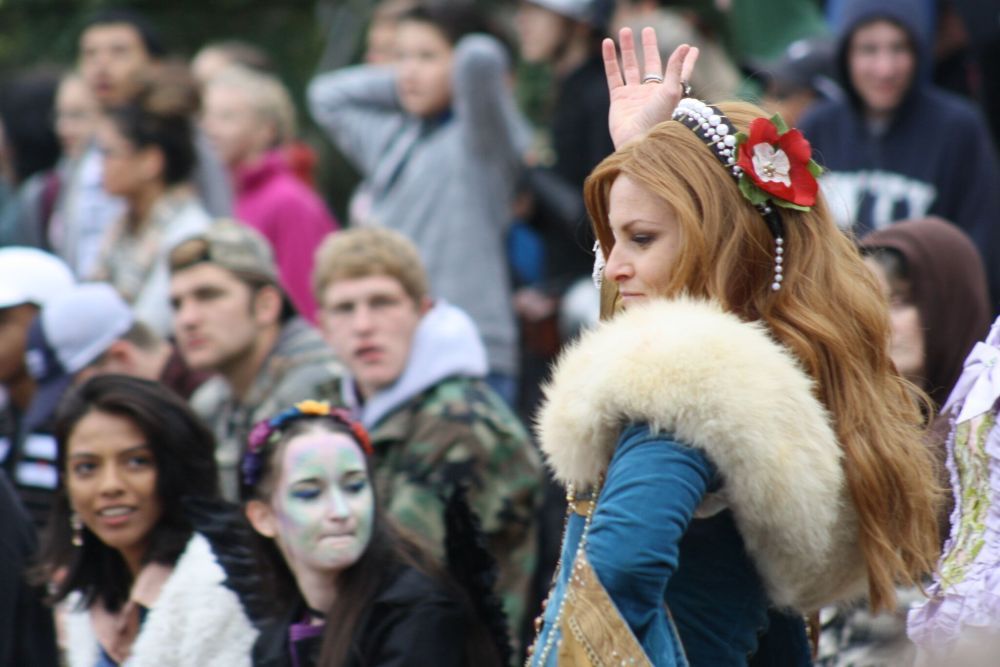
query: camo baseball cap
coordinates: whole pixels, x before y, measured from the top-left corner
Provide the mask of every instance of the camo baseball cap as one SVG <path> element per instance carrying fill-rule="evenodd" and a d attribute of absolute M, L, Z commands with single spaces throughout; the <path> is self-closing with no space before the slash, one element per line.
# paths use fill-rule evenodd
<path fill-rule="evenodd" d="M 172 273 L 203 262 L 215 264 L 232 272 L 242 279 L 280 285 L 277 268 L 269 242 L 257 231 L 244 224 L 228 219 L 218 219 L 205 232 L 188 238 L 176 245 L 170 253 L 169 264 Z"/>

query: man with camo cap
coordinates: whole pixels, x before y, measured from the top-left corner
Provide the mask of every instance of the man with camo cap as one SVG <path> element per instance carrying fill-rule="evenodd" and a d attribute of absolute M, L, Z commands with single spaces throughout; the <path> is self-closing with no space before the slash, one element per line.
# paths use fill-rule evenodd
<path fill-rule="evenodd" d="M 280 286 L 277 270 L 268 242 L 253 229 L 230 220 L 220 220 L 204 233 L 182 242 L 172 250 L 169 259 L 171 274 L 170 294 L 174 331 L 179 349 L 191 368 L 219 373 L 197 390 L 190 400 L 193 408 L 211 425 L 216 436 L 221 488 L 228 499 L 238 498 L 238 464 L 252 424 L 298 401 L 321 397 L 320 389 L 339 377 L 343 369 L 320 335 L 298 314 Z"/>
<path fill-rule="evenodd" d="M 499 563 L 498 589 L 513 633 L 519 631 L 536 562 L 535 514 L 541 483 L 540 459 L 522 425 L 503 400 L 485 382 L 488 366 L 486 350 L 468 314 L 445 302 L 429 300 L 427 277 L 415 246 L 402 236 L 385 228 L 359 228 L 328 236 L 317 252 L 313 281 L 323 333 L 349 371 L 339 384 L 340 400 L 358 415 L 373 437 L 375 481 L 380 501 L 403 526 L 424 539 L 441 554 L 445 549 L 444 500 L 456 486 L 466 486 L 470 507 L 478 515 L 489 548 Z"/>

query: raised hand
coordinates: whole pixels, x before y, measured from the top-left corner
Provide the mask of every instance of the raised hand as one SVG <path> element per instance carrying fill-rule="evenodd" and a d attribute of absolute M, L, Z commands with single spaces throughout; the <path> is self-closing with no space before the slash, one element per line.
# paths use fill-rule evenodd
<path fill-rule="evenodd" d="M 698 56 L 698 48 L 683 44 L 676 48 L 668 60 L 666 70 L 662 69 L 655 31 L 648 27 L 641 31 L 644 77 L 640 70 L 631 28 L 624 28 L 620 31 L 621 67 L 614 41 L 609 38 L 602 42 L 602 52 L 610 96 L 609 125 L 610 134 L 616 148 L 661 122 L 670 119 L 672 112 L 683 95 L 683 86 L 688 81 Z"/>

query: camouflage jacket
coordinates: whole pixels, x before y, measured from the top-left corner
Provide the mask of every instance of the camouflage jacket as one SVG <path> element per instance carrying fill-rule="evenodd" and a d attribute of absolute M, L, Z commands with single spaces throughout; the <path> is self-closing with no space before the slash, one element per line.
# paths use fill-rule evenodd
<path fill-rule="evenodd" d="M 265 360 L 253 383 L 243 399 L 239 402 L 232 397 L 228 384 L 220 377 L 214 377 L 203 384 L 191 398 L 191 406 L 211 427 L 217 439 L 216 452 L 222 493 L 228 500 L 237 500 L 239 490 L 239 463 L 251 428 L 258 421 L 272 416 L 299 401 L 307 399 L 333 399 L 326 391 L 343 375 L 343 367 L 318 333 L 304 319 L 296 318 L 283 325 L 279 338 L 273 350 Z"/>
<path fill-rule="evenodd" d="M 370 428 L 374 452 L 374 470 L 380 502 L 402 527 L 429 545 L 439 556 L 443 555 L 445 535 L 443 515 L 444 499 L 456 484 L 467 484 L 469 505 L 479 518 L 490 550 L 497 560 L 499 572 L 497 590 L 502 599 L 512 633 L 516 636 L 523 618 L 536 563 L 537 539 L 534 520 L 541 497 L 542 470 L 539 455 L 520 421 L 482 379 L 466 377 L 453 377 L 440 381 L 397 407 Z"/>

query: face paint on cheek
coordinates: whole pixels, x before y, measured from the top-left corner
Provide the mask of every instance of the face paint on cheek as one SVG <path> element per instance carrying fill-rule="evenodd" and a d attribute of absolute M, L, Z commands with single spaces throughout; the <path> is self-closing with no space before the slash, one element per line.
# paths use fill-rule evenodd
<path fill-rule="evenodd" d="M 278 520 L 279 544 L 293 570 L 299 567 L 327 571 L 337 571 L 350 566 L 360 558 L 370 542 L 373 527 L 374 497 L 361 449 L 346 435 L 326 433 L 308 433 L 291 440 L 286 450 L 275 512 Z"/>

